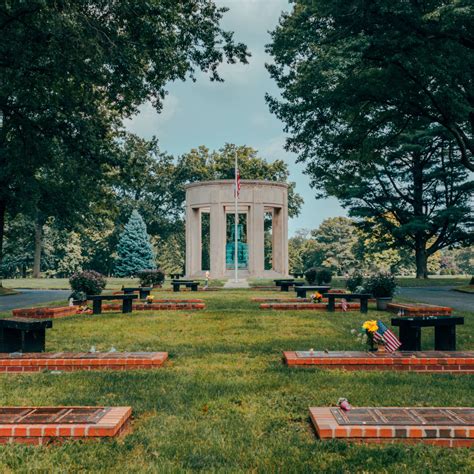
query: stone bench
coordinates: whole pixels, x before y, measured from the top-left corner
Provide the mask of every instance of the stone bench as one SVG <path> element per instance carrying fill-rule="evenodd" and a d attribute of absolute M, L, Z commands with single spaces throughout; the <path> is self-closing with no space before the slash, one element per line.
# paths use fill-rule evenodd
<path fill-rule="evenodd" d="M 115 352 L 73 353 L 69 352 L 47 353 L 12 354 L 0 353 L 0 373 L 34 372 L 38 372 L 46 370 L 53 371 L 79 371 L 102 370 L 122 370 L 151 369 L 161 367 L 168 358 L 168 352 Z"/>
<path fill-rule="evenodd" d="M 122 287 L 123 294 L 132 294 L 136 292 L 140 293 L 139 294 L 139 299 L 146 299 L 150 294 L 152 290 L 152 287 Z"/>
<path fill-rule="evenodd" d="M 456 351 L 456 325 L 460 325 L 464 324 L 464 318 L 451 316 L 427 316 L 429 317 L 392 318 L 391 325 L 399 327 L 399 337 L 401 344 L 401 350 L 416 351 L 421 350 L 421 328 L 426 327 L 434 327 L 435 350 L 448 351 Z"/>
<path fill-rule="evenodd" d="M 368 302 L 371 296 L 370 294 L 359 293 L 324 293 L 324 297 L 328 299 L 328 311 L 331 312 L 335 311 L 336 306 L 335 305 L 335 299 L 345 299 L 349 302 L 357 298 L 360 302 L 360 313 L 368 313 Z"/>
<path fill-rule="evenodd" d="M 45 348 L 45 334 L 47 328 L 52 328 L 52 320 L 44 319 L 39 320 L 35 319 L 18 317 L 0 319 L 0 352 L 8 353 L 21 352 L 44 352 Z"/>
<path fill-rule="evenodd" d="M 434 305 L 430 305 L 421 303 L 389 303 L 387 306 L 387 311 L 406 317 L 413 317 L 436 316 L 450 316 L 452 312 L 452 308 L 448 307 Z"/>
<path fill-rule="evenodd" d="M 172 282 L 173 291 L 175 292 L 179 292 L 181 286 L 184 286 L 191 289 L 191 291 L 198 291 L 199 282 L 195 281 L 194 281 L 177 280 Z"/>
<path fill-rule="evenodd" d="M 127 432 L 132 412 L 131 407 L 80 407 L 76 406 L 40 407 L 12 407 L 0 407 L 0 444 L 21 443 L 32 445 L 45 445 L 65 441 L 66 439 L 79 440 L 115 437 Z"/>
<path fill-rule="evenodd" d="M 290 367 L 312 367 L 324 369 L 340 369 L 353 371 L 358 370 L 370 370 L 422 372 L 465 374 L 474 374 L 474 351 L 458 352 L 427 351 L 421 352 L 398 351 L 391 353 L 356 351 L 287 351 L 283 353 L 283 361 Z"/>
<path fill-rule="evenodd" d="M 296 287 L 294 289 L 298 298 L 306 298 L 307 294 L 308 291 L 321 293 L 328 292 L 331 288 L 330 286 L 314 285 L 300 285 L 302 286 Z"/>
<path fill-rule="evenodd" d="M 279 285 L 280 287 L 280 291 L 285 292 L 289 292 L 289 288 L 292 287 L 296 288 L 301 287 L 305 284 L 304 282 L 292 281 L 284 281 Z"/>
<path fill-rule="evenodd" d="M 310 407 L 310 417 L 318 437 L 322 440 L 331 440 L 335 439 L 365 443 L 407 443 L 411 444 L 420 442 L 432 445 L 447 447 L 474 447 L 474 435 L 473 408 L 461 407 L 361 407 L 353 408 L 349 411 L 345 411 L 340 408 L 320 407 Z"/>
<path fill-rule="evenodd" d="M 132 312 L 132 304 L 133 300 L 139 297 L 135 294 L 130 294 L 126 295 L 89 295 L 86 297 L 88 301 L 92 301 L 93 307 L 92 314 L 102 314 L 102 301 L 118 300 L 122 300 L 122 313 L 126 314 Z"/>

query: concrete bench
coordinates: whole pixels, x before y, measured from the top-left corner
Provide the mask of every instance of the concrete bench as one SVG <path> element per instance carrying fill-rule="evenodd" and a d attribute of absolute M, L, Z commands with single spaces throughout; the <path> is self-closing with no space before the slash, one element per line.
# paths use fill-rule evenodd
<path fill-rule="evenodd" d="M 149 287 L 130 287 L 128 288 L 122 287 L 122 290 L 124 294 L 132 294 L 136 292 L 139 292 L 139 298 L 142 299 L 146 299 L 150 294 L 153 288 Z"/>
<path fill-rule="evenodd" d="M 102 314 L 102 301 L 118 300 L 122 300 L 122 313 L 132 313 L 132 305 L 133 299 L 137 299 L 139 297 L 135 294 L 127 294 L 123 295 L 88 295 L 87 300 L 93 301 L 93 314 Z"/>
<path fill-rule="evenodd" d="M 326 292 L 330 290 L 332 288 L 329 286 L 305 285 L 301 285 L 299 286 L 294 288 L 294 289 L 298 298 L 306 298 L 307 296 L 307 291 L 319 292 L 320 293 Z"/>
<path fill-rule="evenodd" d="M 45 333 L 47 328 L 52 328 L 52 321 L 44 319 L 40 320 L 18 317 L 13 317 L 0 320 L 0 352 L 12 353 L 13 352 L 45 352 Z"/>
<path fill-rule="evenodd" d="M 306 282 L 294 281 L 285 281 L 280 283 L 280 291 L 288 292 L 290 287 L 294 287 L 295 288 L 303 286 L 305 283 Z"/>
<path fill-rule="evenodd" d="M 421 327 L 435 327 L 435 350 L 444 351 L 456 351 L 456 325 L 460 325 L 464 324 L 464 318 L 451 316 L 434 316 L 430 317 L 392 318 L 391 325 L 399 327 L 399 339 L 402 344 L 400 349 L 406 351 L 421 351 Z"/>
<path fill-rule="evenodd" d="M 368 302 L 371 296 L 370 294 L 342 293 L 324 293 L 323 297 L 328 298 L 328 312 L 335 312 L 335 302 L 336 298 L 345 299 L 348 301 L 352 301 L 354 299 L 358 299 L 360 302 L 360 313 L 368 313 Z"/>
<path fill-rule="evenodd" d="M 180 291 L 180 287 L 183 286 L 192 290 L 190 291 L 197 291 L 198 289 L 199 282 L 194 281 L 190 280 L 177 280 L 179 281 L 174 281 L 172 282 L 173 290 L 174 292 L 178 292 Z"/>

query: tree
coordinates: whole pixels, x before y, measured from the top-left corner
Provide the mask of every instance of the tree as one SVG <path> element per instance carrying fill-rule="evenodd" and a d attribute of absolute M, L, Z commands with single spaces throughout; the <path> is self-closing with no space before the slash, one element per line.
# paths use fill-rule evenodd
<path fill-rule="evenodd" d="M 119 241 L 117 249 L 118 256 L 115 267 L 115 274 L 120 277 L 126 277 L 135 276 L 139 271 L 156 268 L 154 255 L 147 232 L 145 223 L 140 215 L 137 211 L 133 211 L 128 222 L 125 227 Z"/>
<path fill-rule="evenodd" d="M 357 244 L 357 232 L 352 220 L 345 217 L 326 218 L 321 224 L 318 229 L 312 230 L 311 235 L 315 245 L 312 254 L 309 258 L 312 262 L 307 266 L 322 266 L 331 268 L 340 274 L 344 274 L 355 266 L 354 246 Z"/>
<path fill-rule="evenodd" d="M 0 256 L 1 260 L 6 216 L 13 217 L 27 205 L 37 172 L 59 151 L 65 168 L 80 156 L 82 161 L 82 175 L 94 182 L 96 178 L 106 176 L 106 169 L 117 165 L 117 156 L 110 152 L 116 130 L 121 128 L 123 119 L 135 114 L 141 104 L 148 100 L 160 111 L 168 82 L 195 76 L 196 69 L 208 73 L 211 80 L 221 80 L 216 68 L 226 59 L 229 63 L 246 62 L 248 54 L 244 45 L 235 43 L 230 32 L 224 31 L 218 26 L 225 10 L 206 0 L 188 0 L 180 2 L 166 2 L 159 0 L 126 0 L 115 2 L 99 0 L 46 2 L 42 0 L 33 0 L 26 2 L 7 2 L 0 6 L 0 172 Z M 69 53 L 64 54 L 65 43 Z"/>
<path fill-rule="evenodd" d="M 272 33 L 272 42 L 267 49 L 274 59 L 275 63 L 267 66 L 271 75 L 282 90 L 282 100 L 267 97 L 271 110 L 286 123 L 286 128 L 292 135 L 288 141 L 288 148 L 299 153 L 301 159 L 311 159 L 322 150 L 332 150 L 336 157 L 338 150 L 357 151 L 360 147 L 370 151 L 378 137 L 397 136 L 404 128 L 405 122 L 411 119 L 420 120 L 441 127 L 457 147 L 456 157 L 467 169 L 474 170 L 474 71 L 470 66 L 474 61 L 474 15 L 471 0 L 390 1 L 386 0 L 296 0 L 292 13 L 283 13 L 279 25 Z"/>
<path fill-rule="evenodd" d="M 343 3 L 337 0 L 316 2 L 298 1 L 292 14 L 284 15 L 273 35 L 273 42 L 269 49 L 277 63 L 268 69 L 283 90 L 283 101 L 268 98 L 271 109 L 284 121 L 289 132 L 288 148 L 299 153 L 299 159 L 306 162 L 312 184 L 320 190 L 318 196 L 331 195 L 340 199 L 352 216 L 361 217 L 364 227 L 379 225 L 394 238 L 394 245 L 415 251 L 417 277 L 424 278 L 428 273 L 428 258 L 444 247 L 460 244 L 468 245 L 472 240 L 469 200 L 473 187 L 467 174 L 470 111 L 474 112 L 469 100 L 472 89 L 472 73 L 465 73 L 464 61 L 474 60 L 472 49 L 463 45 L 464 32 L 457 32 L 455 39 L 446 37 L 434 43 L 427 35 L 432 29 L 435 36 L 441 32 L 432 15 L 443 2 L 399 2 L 387 4 L 381 0 Z M 464 10 L 459 10 L 460 21 L 472 19 Z M 354 23 L 360 19 L 368 32 Z M 442 118 L 451 114 L 448 122 Z"/>

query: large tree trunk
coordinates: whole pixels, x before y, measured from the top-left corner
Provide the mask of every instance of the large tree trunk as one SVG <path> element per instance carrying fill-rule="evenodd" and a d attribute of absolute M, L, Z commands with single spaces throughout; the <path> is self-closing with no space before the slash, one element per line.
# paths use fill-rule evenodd
<path fill-rule="evenodd" d="M 416 278 L 428 278 L 428 272 L 427 265 L 428 257 L 426 249 L 426 243 L 417 243 L 415 252 L 416 264 Z"/>
<path fill-rule="evenodd" d="M 421 221 L 424 217 L 423 206 L 424 208 L 423 191 L 423 165 L 419 155 L 417 154 L 413 154 L 413 167 L 412 171 L 413 183 L 413 206 L 414 216 Z M 415 249 L 416 271 L 416 278 L 428 278 L 427 264 L 426 237 L 424 231 L 420 230 L 415 233 Z"/>
<path fill-rule="evenodd" d="M 40 278 L 41 274 L 41 258 L 43 239 L 43 224 L 38 218 L 35 223 L 35 245 L 34 256 L 33 271 L 33 275 L 32 273 L 33 278 Z"/>
<path fill-rule="evenodd" d="M 6 202 L 4 201 L 0 201 L 0 264 L 2 263 L 3 253 L 3 246 L 5 227 L 6 204 Z M 0 287 L 2 287 L 2 283 L 0 278 Z"/>

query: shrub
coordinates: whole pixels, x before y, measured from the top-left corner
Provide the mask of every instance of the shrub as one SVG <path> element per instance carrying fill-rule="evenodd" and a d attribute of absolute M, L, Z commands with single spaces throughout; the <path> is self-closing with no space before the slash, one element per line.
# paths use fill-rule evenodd
<path fill-rule="evenodd" d="M 325 268 L 318 268 L 312 267 L 305 272 L 305 277 L 309 284 L 316 284 L 320 285 L 330 283 L 332 279 L 332 273 L 329 269 Z"/>
<path fill-rule="evenodd" d="M 101 274 L 97 272 L 93 271 L 84 271 L 75 273 L 71 276 L 69 280 L 71 287 L 74 292 L 81 292 L 87 295 L 97 295 L 102 292 L 106 285 L 106 281 L 105 277 Z"/>
<path fill-rule="evenodd" d="M 376 298 L 385 297 L 391 297 L 394 295 L 397 284 L 394 276 L 390 273 L 385 273 L 381 272 L 370 277 L 366 284 L 366 291 L 371 294 Z"/>
<path fill-rule="evenodd" d="M 332 278 L 332 271 L 329 269 L 325 268 L 321 268 L 317 273 L 316 278 L 317 284 L 320 285 L 327 284 L 331 282 Z"/>
<path fill-rule="evenodd" d="M 163 284 L 165 278 L 165 274 L 163 270 L 159 269 L 150 269 L 148 270 L 143 270 L 139 271 L 137 275 L 140 280 L 141 286 L 152 286 L 159 285 Z"/>
<path fill-rule="evenodd" d="M 353 293 L 355 293 L 359 288 L 363 287 L 364 279 L 363 274 L 359 272 L 355 271 L 357 272 L 352 273 L 346 281 L 346 286 L 349 291 Z"/>

